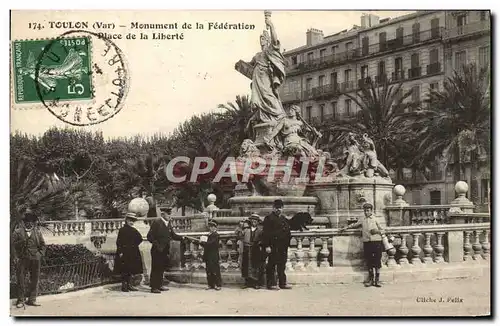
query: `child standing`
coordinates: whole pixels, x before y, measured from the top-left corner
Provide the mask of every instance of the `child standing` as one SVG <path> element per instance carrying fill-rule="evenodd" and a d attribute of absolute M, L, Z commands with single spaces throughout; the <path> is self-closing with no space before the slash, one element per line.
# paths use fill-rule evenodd
<path fill-rule="evenodd" d="M 219 261 L 220 258 L 219 253 L 219 236 L 217 230 L 218 225 L 216 221 L 210 220 L 208 223 L 210 234 L 209 234 L 206 242 L 195 239 L 191 239 L 194 243 L 202 245 L 204 247 L 203 260 L 205 261 L 206 267 L 207 281 L 208 285 L 207 290 L 214 289 L 218 291 L 221 290 L 221 275 Z"/>
<path fill-rule="evenodd" d="M 360 219 L 355 223 L 349 226 L 339 229 L 340 233 L 347 229 L 362 227 L 362 235 L 365 261 L 366 261 L 369 273 L 369 281 L 364 285 L 367 287 L 372 286 L 381 287 L 379 280 L 380 274 L 382 251 L 383 251 L 382 236 L 384 231 L 376 220 L 373 214 L 373 205 L 369 203 L 364 203 L 363 208 L 365 217 Z"/>

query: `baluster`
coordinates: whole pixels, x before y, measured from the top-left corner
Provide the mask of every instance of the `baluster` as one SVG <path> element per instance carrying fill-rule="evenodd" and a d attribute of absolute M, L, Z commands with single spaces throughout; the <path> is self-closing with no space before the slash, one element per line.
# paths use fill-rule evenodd
<path fill-rule="evenodd" d="M 415 233 L 411 236 L 413 236 L 413 246 L 411 247 L 412 255 L 411 263 L 414 265 L 418 265 L 422 263 L 422 262 L 419 256 L 422 250 L 419 245 L 418 243 L 419 237 L 422 234 L 420 233 Z"/>
<path fill-rule="evenodd" d="M 423 262 L 426 263 L 433 263 L 432 255 L 433 249 L 431 245 L 431 237 L 432 233 L 426 233 L 424 234 L 425 238 L 425 243 L 423 248 L 424 254 Z"/>
<path fill-rule="evenodd" d="M 328 243 L 328 239 L 329 238 L 325 237 L 323 238 L 322 239 L 322 248 L 320 251 L 320 256 L 321 260 L 320 264 L 320 268 L 330 268 L 330 264 L 328 260 L 329 256 Z"/>
<path fill-rule="evenodd" d="M 473 259 L 476 260 L 482 260 L 482 256 L 481 253 L 482 247 L 480 243 L 480 234 L 483 232 L 480 230 L 476 230 L 474 233 L 474 239 L 475 237 L 474 243 L 472 246 L 472 247 L 474 251 Z"/>
<path fill-rule="evenodd" d="M 444 251 L 444 247 L 442 243 L 442 239 L 445 232 L 437 232 L 436 234 L 437 238 L 437 242 L 434 249 L 435 253 L 435 263 L 443 263 L 444 261 L 443 255 Z"/>
<path fill-rule="evenodd" d="M 225 269 L 226 269 L 229 267 L 228 260 L 229 253 L 227 247 L 227 240 L 223 239 L 220 241 L 221 250 L 220 248 L 220 257 L 221 261 L 220 266 Z"/>
<path fill-rule="evenodd" d="M 396 249 L 395 247 L 392 248 L 387 251 L 388 258 L 387 263 L 387 265 L 388 267 L 393 268 L 400 267 L 397 263 L 395 259 Z M 388 237 L 390 236 L 389 234 Z"/>
<path fill-rule="evenodd" d="M 489 236 L 490 230 L 484 230 L 484 240 L 481 245 L 482 245 L 483 253 L 483 258 L 487 260 L 491 259 L 490 258 L 490 249 Z"/>
<path fill-rule="evenodd" d="M 54 223 L 54 230 L 53 232 L 55 236 L 59 236 L 60 234 L 60 224 L 58 223 Z"/>
<path fill-rule="evenodd" d="M 304 258 L 304 252 L 302 248 L 302 237 L 299 236 L 297 239 L 297 249 L 295 253 L 296 259 L 297 263 L 296 261 L 295 270 L 305 271 Z"/>
<path fill-rule="evenodd" d="M 288 248 L 287 255 L 287 261 L 285 267 L 286 270 L 288 271 L 292 271 L 294 270 L 293 266 L 293 262 L 292 261 L 295 255 L 294 254 L 294 250 L 293 250 L 290 245 Z"/>
<path fill-rule="evenodd" d="M 317 257 L 318 253 L 315 248 L 315 242 L 316 238 L 312 236 L 310 237 L 309 238 L 309 249 L 308 254 L 309 260 L 307 265 L 307 269 L 313 271 L 317 271 L 318 269 Z"/>
<path fill-rule="evenodd" d="M 416 214 L 417 216 L 416 212 L 418 211 L 414 210 L 409 210 L 410 218 L 410 225 L 415 225 L 417 224 L 416 219 Z"/>
<path fill-rule="evenodd" d="M 399 249 L 401 256 L 399 260 L 399 264 L 402 265 L 408 265 L 409 263 L 407 256 L 409 252 L 409 250 L 406 244 L 406 239 L 409 234 L 403 234 L 401 238 L 401 245 Z"/>
<path fill-rule="evenodd" d="M 229 250 L 228 255 L 228 267 L 231 268 L 235 268 L 235 269 L 239 267 L 239 265 L 237 261 L 238 255 L 238 251 L 237 251 L 235 246 L 237 241 L 229 239 L 228 242 L 228 246 Z"/>
<path fill-rule="evenodd" d="M 470 261 L 472 258 L 471 254 L 472 250 L 472 246 L 470 243 L 470 236 L 472 232 L 473 231 L 464 231 L 464 261 Z"/>
<path fill-rule="evenodd" d="M 184 262 L 184 269 L 189 270 L 191 269 L 192 265 L 192 250 L 193 246 L 192 242 L 188 239 L 187 239 L 183 241 L 184 245 L 184 250 L 183 254 Z"/>

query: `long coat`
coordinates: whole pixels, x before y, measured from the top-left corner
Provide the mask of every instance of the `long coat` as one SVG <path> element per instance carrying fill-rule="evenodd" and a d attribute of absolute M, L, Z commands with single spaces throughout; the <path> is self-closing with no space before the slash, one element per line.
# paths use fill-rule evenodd
<path fill-rule="evenodd" d="M 263 228 L 262 243 L 264 247 L 271 246 L 288 246 L 291 238 L 291 232 L 290 227 L 286 218 L 283 214 L 278 215 L 273 212 L 266 216 L 263 222 Z"/>
<path fill-rule="evenodd" d="M 115 266 L 115 273 L 128 274 L 134 275 L 135 274 L 143 274 L 143 266 L 139 246 L 143 242 L 142 235 L 133 227 L 126 224 L 121 228 L 119 230 L 116 242 L 117 248 Z M 123 254 L 121 258 L 119 254 Z"/>
<path fill-rule="evenodd" d="M 201 242 L 200 244 L 204 247 L 203 260 L 208 263 L 218 263 L 220 258 L 219 253 L 219 236 L 217 232 L 216 231 L 214 232 L 209 234 L 206 243 Z"/>

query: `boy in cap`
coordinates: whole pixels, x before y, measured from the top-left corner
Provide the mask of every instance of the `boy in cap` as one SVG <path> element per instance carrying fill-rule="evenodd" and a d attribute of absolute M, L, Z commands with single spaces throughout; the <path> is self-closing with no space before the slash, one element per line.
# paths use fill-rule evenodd
<path fill-rule="evenodd" d="M 283 202 L 280 198 L 274 201 L 272 213 L 266 216 L 263 223 L 263 230 L 262 243 L 269 258 L 266 270 L 267 288 L 271 290 L 287 289 L 291 289 L 291 286 L 287 285 L 285 270 L 285 266 L 287 261 L 288 249 L 291 237 L 291 231 L 287 219 L 283 213 L 282 215 Z M 279 289 L 276 285 L 276 268 L 277 270 L 279 285 Z"/>
<path fill-rule="evenodd" d="M 16 302 L 16 307 L 21 308 L 24 304 L 32 306 L 41 306 L 36 302 L 38 287 L 40 273 L 41 259 L 45 255 L 46 245 L 42 234 L 37 225 L 38 217 L 31 209 L 26 209 L 23 220 L 19 227 L 13 233 L 14 261 L 16 265 L 17 272 L 18 298 Z M 26 302 L 26 286 L 25 282 L 27 273 L 30 273 L 30 281 L 28 289 L 28 299 Z"/>
<path fill-rule="evenodd" d="M 219 252 L 219 236 L 217 232 L 217 228 L 218 226 L 217 222 L 213 220 L 209 220 L 208 225 L 210 233 L 209 234 L 206 242 L 201 241 L 196 239 L 191 239 L 193 243 L 202 245 L 204 247 L 203 260 L 205 261 L 206 265 L 207 282 L 208 284 L 207 290 L 214 289 L 218 291 L 221 290 L 221 276 L 219 260 L 220 259 Z"/>
<path fill-rule="evenodd" d="M 138 230 L 133 227 L 134 224 L 137 220 L 136 213 L 128 212 L 125 218 L 125 224 L 119 230 L 116 242 L 117 247 L 116 258 L 115 271 L 120 273 L 122 277 L 122 286 L 121 290 L 124 292 L 135 291 L 139 290 L 131 284 L 131 276 L 134 275 L 143 273 L 143 268 L 141 254 L 138 246 L 143 242 L 142 236 Z"/>
<path fill-rule="evenodd" d="M 379 280 L 380 274 L 382 251 L 383 251 L 382 236 L 384 231 L 376 220 L 373 214 L 373 205 L 369 203 L 364 203 L 363 208 L 365 217 L 360 219 L 355 223 L 349 226 L 339 229 L 340 233 L 347 229 L 352 229 L 362 227 L 362 235 L 364 251 L 364 255 L 367 265 L 369 273 L 369 279 L 365 286 L 368 287 L 370 286 L 381 287 Z"/>
<path fill-rule="evenodd" d="M 263 229 L 260 225 L 260 216 L 254 212 L 247 221 L 243 221 L 245 222 L 249 221 L 250 225 L 242 230 L 238 229 L 236 233 L 243 243 L 242 259 L 241 266 L 242 277 L 245 279 L 245 284 L 243 288 L 252 287 L 258 290 L 263 282 L 263 254 L 261 245 Z"/>

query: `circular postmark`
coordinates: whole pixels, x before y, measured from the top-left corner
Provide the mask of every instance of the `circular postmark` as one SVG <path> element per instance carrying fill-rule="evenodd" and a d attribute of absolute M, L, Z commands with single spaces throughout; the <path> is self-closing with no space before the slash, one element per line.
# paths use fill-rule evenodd
<path fill-rule="evenodd" d="M 96 33 L 83 30 L 71 30 L 52 40 L 43 47 L 36 61 L 34 77 L 36 92 L 39 101 L 56 117 L 63 122 L 76 126 L 83 126 L 94 125 L 109 120 L 121 110 L 128 92 L 130 83 L 127 64 L 122 50 L 112 41 Z"/>

